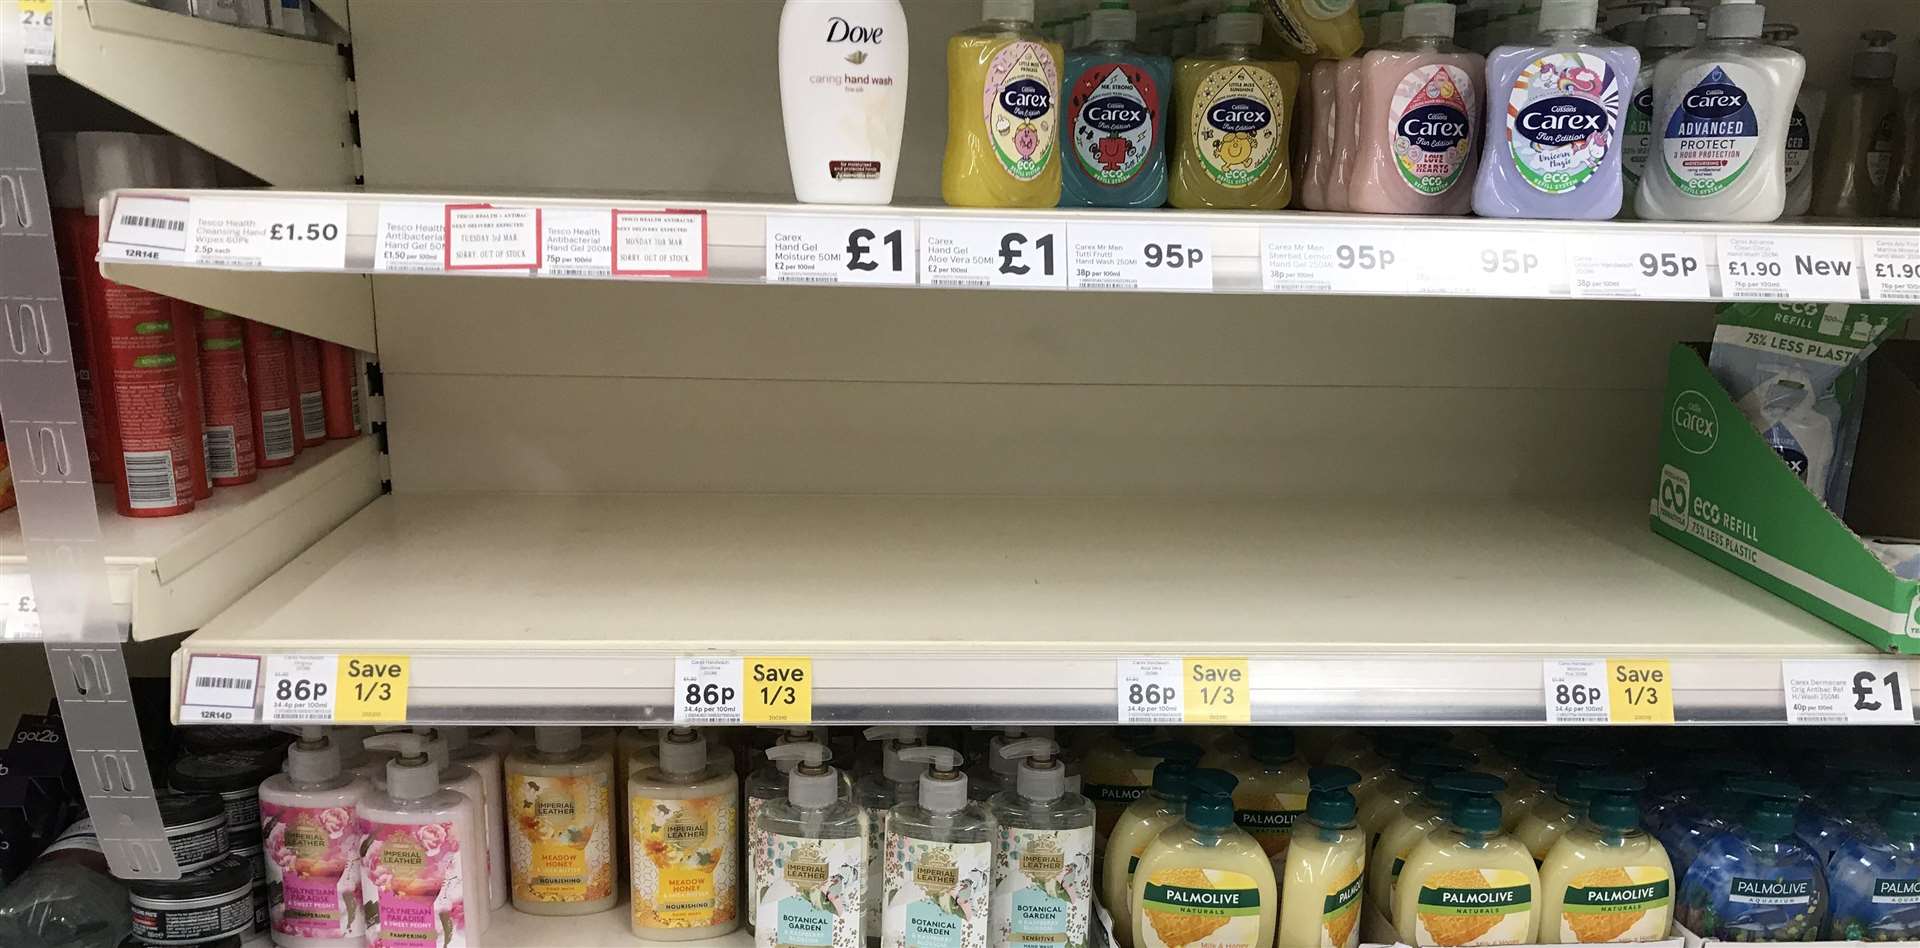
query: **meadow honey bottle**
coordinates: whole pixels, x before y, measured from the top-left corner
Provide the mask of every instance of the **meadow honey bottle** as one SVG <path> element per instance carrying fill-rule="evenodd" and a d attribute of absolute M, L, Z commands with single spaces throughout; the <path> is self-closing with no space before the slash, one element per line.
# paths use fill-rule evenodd
<path fill-rule="evenodd" d="M 583 745 L 580 728 L 575 726 L 536 727 L 533 746 L 516 749 L 505 761 L 505 779 L 511 897 L 516 911 L 540 915 L 580 915 L 603 911 L 617 904 L 615 848 L 620 844 L 613 825 L 613 758 L 604 748 Z"/>
<path fill-rule="evenodd" d="M 726 934 L 739 926 L 738 855 L 739 783 L 730 766 L 717 765 L 709 758 L 706 738 L 693 728 L 676 727 L 662 733 L 657 764 L 635 769 L 628 780 L 631 857 L 631 925 L 636 936 L 651 940 L 697 940 Z"/>
<path fill-rule="evenodd" d="M 983 23 L 953 36 L 948 43 L 948 137 L 942 176 L 942 196 L 952 206 L 1045 208 L 1057 206 L 1062 191 L 1059 126 L 1063 48 L 1034 26 L 1035 0 L 983 0 Z"/>
<path fill-rule="evenodd" d="M 1175 66 L 1173 157 L 1170 172 L 1170 204 L 1183 208 L 1283 209 L 1292 199 L 1287 120 L 1291 114 L 1300 76 L 1297 63 L 1261 59 L 1262 18 L 1246 0 L 1234 0 L 1210 22 L 1212 45 L 1195 56 L 1180 59 Z"/>

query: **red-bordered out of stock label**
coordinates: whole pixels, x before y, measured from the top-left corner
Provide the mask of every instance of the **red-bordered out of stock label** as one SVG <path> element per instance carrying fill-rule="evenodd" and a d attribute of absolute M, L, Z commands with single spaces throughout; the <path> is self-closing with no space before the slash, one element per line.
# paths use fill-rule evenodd
<path fill-rule="evenodd" d="M 640 210 L 612 209 L 612 274 L 619 276 L 658 276 L 698 279 L 708 275 L 708 218 L 705 210 L 690 209 Z"/>
<path fill-rule="evenodd" d="M 542 264 L 541 208 L 536 207 L 500 207 L 487 203 L 444 205 L 443 240 L 444 270 L 452 271 L 537 270 Z M 489 242 L 498 245 L 484 248 L 456 245 L 478 238 L 462 231 L 461 227 L 471 228 L 478 224 L 487 224 L 494 232 Z M 479 260 L 464 259 L 456 264 L 456 257 L 480 257 Z"/>

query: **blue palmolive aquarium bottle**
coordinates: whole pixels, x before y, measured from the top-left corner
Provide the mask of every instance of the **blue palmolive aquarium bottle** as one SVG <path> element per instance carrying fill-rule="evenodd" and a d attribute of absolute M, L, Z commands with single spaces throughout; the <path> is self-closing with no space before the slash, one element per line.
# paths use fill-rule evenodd
<path fill-rule="evenodd" d="M 1125 0 L 1105 0 L 1088 15 L 1090 41 L 1070 51 L 1066 59 L 1066 111 L 1060 127 L 1064 167 L 1060 206 L 1131 207 L 1160 207 L 1166 203 L 1168 188 L 1165 134 L 1167 97 L 1171 90 L 1171 62 L 1167 57 L 1145 54 L 1135 45 L 1138 19 Z"/>
<path fill-rule="evenodd" d="M 1833 908 L 1825 937 L 1832 940 L 1865 941 L 1913 940 L 1920 937 L 1920 783 L 1909 781 L 1882 781 L 1872 784 L 1872 790 L 1893 798 L 1893 803 L 1878 822 L 1878 833 L 1865 829 L 1856 832 L 1837 849 L 1829 868 Z"/>
<path fill-rule="evenodd" d="M 1745 779 L 1736 781 L 1735 789 L 1747 799 L 1747 807 L 1737 824 L 1714 837 L 1700 851 L 1682 882 L 1678 912 L 1682 924 L 1703 938 L 1748 942 L 1809 941 L 1819 937 L 1828 910 L 1828 880 L 1817 856 L 1793 835 L 1794 812 L 1801 794 L 1795 785 L 1773 780 Z"/>

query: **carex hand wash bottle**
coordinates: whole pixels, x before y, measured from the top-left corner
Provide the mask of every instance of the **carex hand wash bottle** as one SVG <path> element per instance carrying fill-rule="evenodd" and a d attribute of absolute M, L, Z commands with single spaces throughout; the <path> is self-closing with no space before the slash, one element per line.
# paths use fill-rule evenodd
<path fill-rule="evenodd" d="M 1194 772 L 1183 818 L 1156 837 L 1143 853 L 1132 886 L 1134 948 L 1267 948 L 1272 945 L 1278 912 L 1278 888 L 1272 865 L 1260 844 L 1234 823 L 1232 792 L 1238 780 L 1225 770 L 1201 769 Z"/>
<path fill-rule="evenodd" d="M 1063 52 L 1060 45 L 1039 30 L 1034 23 L 1035 0 L 983 0 L 984 23 L 953 36 L 948 43 L 948 136 L 942 176 L 942 198 L 952 206 L 1027 208 L 1055 207 L 1060 200 L 1061 172 L 1058 132 Z"/>
<path fill-rule="evenodd" d="M 1143 53 L 1136 44 L 1139 20 L 1125 0 L 1105 0 L 1088 14 L 1089 41 L 1068 53 L 1066 77 L 1066 111 L 1060 124 L 1064 166 L 1061 206 L 1130 207 L 1158 208 L 1167 202 L 1167 177 L 1165 128 L 1168 97 L 1171 92 L 1171 63 L 1167 57 Z"/>
<path fill-rule="evenodd" d="M 1305 815 L 1294 823 L 1283 871 L 1277 880 L 1282 889 L 1275 948 L 1354 948 L 1358 943 L 1358 924 L 1363 904 L 1365 841 L 1355 822 L 1356 803 L 1349 789 L 1361 776 L 1349 767 L 1314 767 L 1310 772 L 1311 787 Z"/>
<path fill-rule="evenodd" d="M 1299 82 L 1299 66 L 1293 62 L 1269 60 L 1259 51 L 1263 19 L 1246 0 L 1232 0 L 1211 22 L 1211 44 L 1196 55 L 1175 63 L 1175 135 L 1170 180 L 1170 203 L 1178 208 L 1284 209 L 1292 199 L 1288 126 Z"/>
<path fill-rule="evenodd" d="M 1504 781 L 1484 773 L 1451 773 L 1435 780 L 1435 786 L 1455 794 L 1451 819 L 1413 847 L 1396 887 L 1394 922 L 1400 939 L 1412 946 L 1469 946 L 1523 944 L 1535 941 L 1540 876 L 1531 854 L 1518 840 L 1502 832 L 1502 812 L 1496 796 L 1505 787 Z"/>
<path fill-rule="evenodd" d="M 1539 941 L 1545 944 L 1637 942 L 1666 939 L 1673 919 L 1674 872 L 1664 847 L 1642 828 L 1638 795 L 1645 787 L 1644 779 L 1628 774 L 1588 773 L 1580 781 L 1591 798 L 1583 820 L 1551 846 L 1542 865 L 1542 905 Z"/>

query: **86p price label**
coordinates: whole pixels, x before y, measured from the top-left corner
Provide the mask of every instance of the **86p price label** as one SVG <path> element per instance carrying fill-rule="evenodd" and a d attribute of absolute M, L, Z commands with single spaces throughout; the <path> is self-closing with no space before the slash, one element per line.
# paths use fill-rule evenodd
<path fill-rule="evenodd" d="M 326 723 L 334 720 L 337 698 L 338 655 L 330 654 L 272 655 L 267 658 L 262 718 L 269 723 Z"/>
<path fill-rule="evenodd" d="M 1118 718 L 1121 724 L 1177 724 L 1183 721 L 1184 706 L 1181 677 L 1181 661 L 1175 657 L 1122 659 L 1118 666 Z"/>

